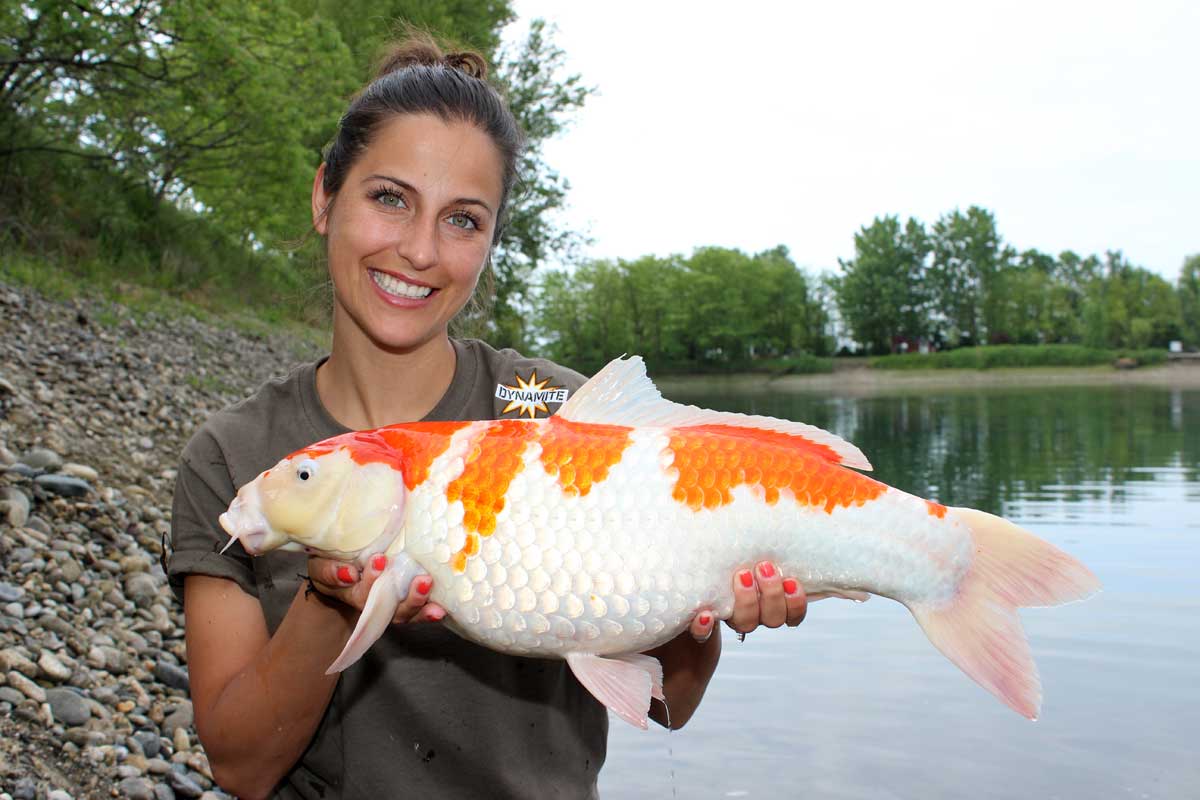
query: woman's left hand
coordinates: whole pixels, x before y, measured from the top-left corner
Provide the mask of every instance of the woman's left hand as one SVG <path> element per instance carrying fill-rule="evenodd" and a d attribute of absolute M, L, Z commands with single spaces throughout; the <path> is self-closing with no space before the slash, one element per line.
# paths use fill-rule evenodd
<path fill-rule="evenodd" d="M 732 616 L 725 622 L 738 633 L 749 633 L 761 625 L 772 628 L 798 625 L 804 620 L 807 609 L 807 599 L 803 588 L 797 579 L 781 576 L 775 564 L 769 561 L 762 561 L 753 568 L 740 571 L 733 576 L 734 606 Z M 705 641 L 711 634 L 715 626 L 715 617 L 710 611 L 701 611 L 693 620 L 689 630 L 698 641 Z"/>

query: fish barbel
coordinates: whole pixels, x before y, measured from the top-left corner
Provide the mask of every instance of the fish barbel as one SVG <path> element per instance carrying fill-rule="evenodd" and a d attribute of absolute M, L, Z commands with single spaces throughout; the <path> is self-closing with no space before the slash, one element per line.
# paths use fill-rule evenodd
<path fill-rule="evenodd" d="M 645 728 L 651 697 L 662 698 L 660 664 L 642 653 L 679 635 L 702 608 L 726 620 L 733 613 L 732 574 L 764 559 L 800 580 L 811 598 L 885 596 L 906 605 L 934 645 L 968 675 L 1020 714 L 1035 719 L 1041 703 L 1040 681 L 1015 609 L 1080 600 L 1100 588 L 1096 577 L 1077 560 L 1000 517 L 917 498 L 858 473 L 871 465 L 857 448 L 832 434 L 802 423 L 701 409 L 664 400 L 647 376 L 640 357 L 612 361 L 548 419 L 410 423 L 340 435 L 293 453 L 243 487 L 219 522 L 253 556 L 280 547 L 365 564 L 380 552 L 390 563 L 373 585 L 355 631 L 329 672 L 348 668 L 384 632 L 417 573 L 434 577 L 431 599 L 443 607 L 458 634 L 502 653 L 565 659 L 584 687 L 623 719 Z"/>

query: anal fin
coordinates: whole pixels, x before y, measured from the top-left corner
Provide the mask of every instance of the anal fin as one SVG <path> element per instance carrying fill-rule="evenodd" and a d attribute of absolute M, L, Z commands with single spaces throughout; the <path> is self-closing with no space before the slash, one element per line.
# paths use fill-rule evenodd
<path fill-rule="evenodd" d="M 662 667 L 654 657 L 638 654 L 624 655 L 610 658 L 581 652 L 571 652 L 565 657 L 577 679 L 595 698 L 623 720 L 642 729 L 648 729 L 648 713 L 652 696 L 662 700 Z"/>

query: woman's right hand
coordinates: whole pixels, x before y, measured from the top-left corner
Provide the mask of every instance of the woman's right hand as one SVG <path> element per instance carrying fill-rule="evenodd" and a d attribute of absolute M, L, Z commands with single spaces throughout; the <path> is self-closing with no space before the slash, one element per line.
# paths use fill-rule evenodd
<path fill-rule="evenodd" d="M 371 558 L 365 568 L 361 569 L 354 564 L 315 556 L 308 559 L 308 573 L 314 588 L 323 595 L 337 600 L 356 611 L 362 611 L 374 582 L 387 567 L 387 557 L 380 553 Z M 447 612 L 439 605 L 428 600 L 433 584 L 432 576 L 420 574 L 413 579 L 407 597 L 398 606 L 393 617 L 393 624 L 400 624 L 441 621 Z"/>

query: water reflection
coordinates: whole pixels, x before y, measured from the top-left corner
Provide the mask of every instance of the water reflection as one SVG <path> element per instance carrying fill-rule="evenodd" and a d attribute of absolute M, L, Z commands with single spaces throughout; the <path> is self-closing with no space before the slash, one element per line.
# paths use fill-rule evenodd
<path fill-rule="evenodd" d="M 1003 514 L 1080 557 L 1103 579 L 1104 593 L 1086 603 L 1022 613 L 1047 692 L 1043 720 L 1032 724 L 1013 714 L 963 676 L 930 646 L 903 606 L 878 598 L 862 606 L 828 600 L 816 606 L 800 630 L 758 631 L 740 645 L 728 636 L 722 662 L 700 712 L 684 732 L 641 731 L 613 722 L 608 763 L 601 777 L 602 795 L 613 798 L 705 797 L 956 798 L 1200 797 L 1200 765 L 1191 753 L 1200 731 L 1200 598 L 1195 577 L 1200 560 L 1200 392 L 1135 387 L 987 390 L 907 397 L 823 398 L 806 395 L 692 395 L 674 398 L 718 408 L 799 419 L 833 430 L 863 447 L 882 480 L 905 490 Z"/>

